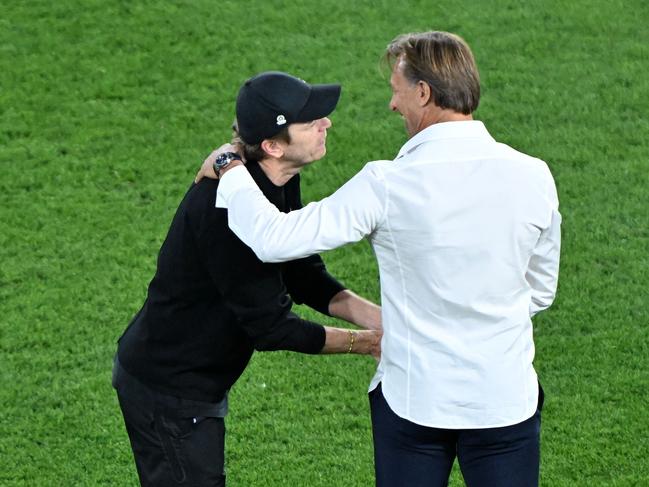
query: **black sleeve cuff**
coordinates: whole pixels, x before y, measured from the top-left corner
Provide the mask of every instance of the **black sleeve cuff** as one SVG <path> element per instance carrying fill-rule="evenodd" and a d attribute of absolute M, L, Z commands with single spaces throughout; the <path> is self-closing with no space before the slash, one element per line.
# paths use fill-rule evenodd
<path fill-rule="evenodd" d="M 307 320 L 302 319 L 290 312 L 280 324 L 262 335 L 255 337 L 254 342 L 255 349 L 259 351 L 264 351 L 285 350 L 309 354 L 318 354 L 324 346 L 326 338 L 326 333 L 323 326 Z"/>

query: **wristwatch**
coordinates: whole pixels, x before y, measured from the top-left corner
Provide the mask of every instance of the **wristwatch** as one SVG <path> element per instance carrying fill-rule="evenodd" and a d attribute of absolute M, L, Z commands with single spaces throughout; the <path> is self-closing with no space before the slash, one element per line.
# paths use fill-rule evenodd
<path fill-rule="evenodd" d="M 242 157 L 238 154 L 234 152 L 225 152 L 225 153 L 218 155 L 213 164 L 213 168 L 215 173 L 219 175 L 221 170 L 229 165 L 232 161 L 237 160 L 242 160 Z"/>

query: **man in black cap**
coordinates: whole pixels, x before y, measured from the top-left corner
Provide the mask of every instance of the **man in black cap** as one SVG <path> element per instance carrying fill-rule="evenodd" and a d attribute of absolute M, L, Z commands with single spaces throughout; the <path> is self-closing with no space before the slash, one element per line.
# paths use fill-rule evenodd
<path fill-rule="evenodd" d="M 319 255 L 282 264 L 264 264 L 227 227 L 227 211 L 215 204 L 218 180 L 204 179 L 189 189 L 176 213 L 159 254 L 156 273 L 149 286 L 146 301 L 120 339 L 112 377 L 132 447 L 141 484 L 147 486 L 224 486 L 224 420 L 227 410 L 227 393 L 245 369 L 253 351 L 288 350 L 304 353 L 353 353 L 379 355 L 380 342 L 380 308 L 348 291 L 328 273 Z M 341 91 L 339 85 L 310 85 L 285 73 L 268 72 L 249 79 L 240 89 L 236 105 L 238 137 L 248 161 L 246 166 L 266 197 L 283 212 L 301 207 L 299 177 L 301 168 L 325 155 L 326 130 L 332 124 L 327 117 L 335 108 Z M 357 331 L 323 326 L 300 318 L 291 312 L 292 301 L 306 304 L 320 312 L 346 320 L 367 330 Z M 217 171 L 240 156 L 233 153 L 220 154 L 215 165 Z"/>

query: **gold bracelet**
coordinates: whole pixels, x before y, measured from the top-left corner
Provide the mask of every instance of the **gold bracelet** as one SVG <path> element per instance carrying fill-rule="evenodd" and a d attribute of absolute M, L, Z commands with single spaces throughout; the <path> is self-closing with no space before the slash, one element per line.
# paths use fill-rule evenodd
<path fill-rule="evenodd" d="M 352 351 L 355 340 L 355 337 L 356 335 L 352 330 L 348 329 L 348 331 L 350 335 L 350 341 L 349 348 L 347 352 L 347 353 L 351 353 Z"/>

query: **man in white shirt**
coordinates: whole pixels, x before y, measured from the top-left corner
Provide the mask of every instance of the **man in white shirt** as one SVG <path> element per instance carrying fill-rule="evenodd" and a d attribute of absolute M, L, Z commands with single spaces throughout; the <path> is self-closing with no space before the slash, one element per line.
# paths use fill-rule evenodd
<path fill-rule="evenodd" d="M 481 122 L 472 119 L 480 96 L 479 73 L 468 45 L 458 36 L 440 31 L 399 36 L 387 48 L 386 57 L 392 67 L 390 108 L 403 116 L 409 139 L 393 161 L 372 161 L 332 196 L 285 215 L 268 202 L 239 161 L 221 170 L 216 206 L 228 208 L 229 227 L 264 261 L 275 262 L 303 257 L 367 237 L 375 251 L 380 270 L 383 323 L 382 356 L 370 389 L 377 486 L 445 486 L 456 455 L 468 486 L 521 487 L 538 486 L 540 419 L 543 397 L 533 365 L 534 351 L 531 316 L 551 305 L 557 288 L 561 220 L 554 181 L 546 163 L 495 141 Z"/>

